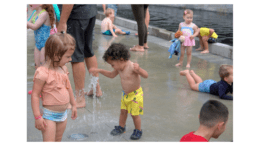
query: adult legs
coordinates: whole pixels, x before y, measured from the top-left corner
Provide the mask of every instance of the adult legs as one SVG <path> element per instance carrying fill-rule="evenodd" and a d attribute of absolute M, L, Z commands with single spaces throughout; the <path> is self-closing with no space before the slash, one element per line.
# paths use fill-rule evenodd
<path fill-rule="evenodd" d="M 137 22 L 138 27 L 138 31 L 139 45 L 137 45 L 133 48 L 132 48 L 129 50 L 136 51 L 144 51 L 144 43 L 147 43 L 147 26 L 145 24 L 145 20 L 144 20 L 145 18 L 147 6 L 146 9 L 144 5 L 131 5 L 132 9 L 135 19 Z"/>

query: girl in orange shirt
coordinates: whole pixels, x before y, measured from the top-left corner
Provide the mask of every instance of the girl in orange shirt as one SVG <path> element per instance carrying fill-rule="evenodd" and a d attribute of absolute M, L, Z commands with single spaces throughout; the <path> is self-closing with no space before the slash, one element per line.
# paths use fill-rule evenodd
<path fill-rule="evenodd" d="M 72 107 L 71 108 L 72 112 L 71 117 L 73 120 L 77 118 L 77 113 L 76 104 L 71 86 L 68 76 L 69 72 L 65 64 L 71 61 L 71 56 L 74 52 L 75 48 L 75 42 L 74 38 L 70 35 L 66 33 L 62 32 L 50 36 L 47 40 L 45 46 L 45 55 L 46 63 L 42 66 L 38 67 L 35 73 L 33 81 L 34 81 L 32 93 L 31 98 L 31 103 L 33 112 L 35 119 L 35 126 L 37 129 L 42 131 L 43 141 L 61 141 L 64 132 L 66 127 L 67 121 L 67 107 L 68 109 L 71 103 Z M 41 114 L 39 104 L 39 97 L 42 92 L 42 96 L 43 114 Z"/>

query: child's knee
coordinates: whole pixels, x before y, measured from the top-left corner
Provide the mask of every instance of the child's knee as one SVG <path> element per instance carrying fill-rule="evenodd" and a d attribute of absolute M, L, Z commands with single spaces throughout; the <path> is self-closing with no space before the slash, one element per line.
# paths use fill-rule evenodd
<path fill-rule="evenodd" d="M 123 115 L 127 115 L 127 110 L 123 109 L 122 108 L 120 114 Z"/>

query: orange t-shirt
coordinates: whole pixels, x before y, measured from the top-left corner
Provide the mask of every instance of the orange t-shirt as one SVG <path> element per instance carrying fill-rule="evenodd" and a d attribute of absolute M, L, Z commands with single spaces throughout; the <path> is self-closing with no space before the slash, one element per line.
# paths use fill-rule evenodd
<path fill-rule="evenodd" d="M 39 79 L 43 81 L 45 81 L 45 85 L 43 86 L 42 93 L 42 104 L 45 105 L 63 105 L 68 103 L 70 99 L 68 89 L 72 87 L 71 86 L 68 76 L 69 72 L 66 72 L 66 74 L 64 74 L 51 70 L 48 69 L 48 68 L 41 66 L 42 67 L 38 67 L 35 73 L 33 81 L 35 81 L 35 79 Z"/>

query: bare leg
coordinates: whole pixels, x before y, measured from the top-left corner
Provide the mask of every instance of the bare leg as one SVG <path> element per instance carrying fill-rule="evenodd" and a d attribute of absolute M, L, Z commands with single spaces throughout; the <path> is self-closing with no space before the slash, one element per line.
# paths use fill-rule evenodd
<path fill-rule="evenodd" d="M 45 47 L 43 47 L 40 52 L 40 63 L 42 66 L 45 62 Z"/>
<path fill-rule="evenodd" d="M 40 62 L 40 52 L 35 46 L 34 53 L 34 60 L 36 65 L 35 68 L 36 70 L 40 65 L 41 67 Z"/>
<path fill-rule="evenodd" d="M 189 68 L 190 68 L 191 58 L 192 60 L 192 54 L 191 56 L 192 52 L 192 46 L 188 46 L 186 51 L 187 55 L 187 63 L 186 67 Z"/>
<path fill-rule="evenodd" d="M 139 115 L 135 116 L 132 116 L 135 127 L 135 129 L 137 129 L 141 131 L 141 119 Z"/>
<path fill-rule="evenodd" d="M 196 49 L 196 51 L 200 51 L 203 50 L 204 46 L 203 44 L 201 35 L 199 33 L 198 37 L 199 37 L 200 48 Z"/>
<path fill-rule="evenodd" d="M 203 36 L 202 39 L 202 40 L 205 50 L 200 53 L 206 54 L 204 53 L 209 53 L 208 47 L 208 43 L 207 40 L 208 42 L 208 37 L 207 36 Z"/>
<path fill-rule="evenodd" d="M 56 135 L 55 140 L 56 142 L 60 142 L 62 139 L 63 134 L 66 128 L 67 120 L 67 119 L 63 122 L 57 122 L 56 125 Z"/>
<path fill-rule="evenodd" d="M 85 57 L 85 62 L 88 70 L 89 70 L 93 67 L 94 68 L 98 68 L 98 65 L 97 60 L 95 54 L 94 56 L 86 58 Z M 96 87 L 96 96 L 98 97 L 102 96 L 102 92 L 100 86 L 99 81 L 98 79 L 98 83 Z M 88 96 L 93 95 L 93 89 L 91 89 L 89 93 L 87 93 Z M 99 77 L 99 76 L 98 72 L 97 74 L 95 74 L 92 76 L 98 77 Z"/>
<path fill-rule="evenodd" d="M 181 46 L 181 53 L 179 61 L 180 62 L 175 65 L 176 66 L 182 66 L 185 52 L 185 46 Z"/>
<path fill-rule="evenodd" d="M 43 141 L 46 142 L 53 142 L 55 141 L 56 129 L 56 122 L 45 119 L 44 119 L 47 125 L 46 127 L 45 125 L 45 130 L 42 130 Z"/>
<path fill-rule="evenodd" d="M 124 127 L 125 127 L 126 122 L 127 118 L 127 110 L 121 109 L 119 121 L 119 126 Z"/>
<path fill-rule="evenodd" d="M 198 86 L 199 88 L 199 83 L 196 84 L 194 78 L 190 75 L 189 70 L 183 70 L 185 71 L 180 71 L 180 75 L 185 76 L 186 76 L 186 78 L 189 84 L 191 89 L 196 91 L 200 91 L 199 90 Z"/>
<path fill-rule="evenodd" d="M 86 106 L 84 93 L 85 77 L 85 66 L 84 62 L 74 62 L 70 63 L 72 64 L 73 75 L 75 87 L 76 96 L 75 94 L 76 100 L 76 104 L 77 108 L 85 107 Z"/>
<path fill-rule="evenodd" d="M 115 28 L 115 33 L 118 34 L 116 33 L 121 34 L 126 34 L 126 33 L 122 31 L 122 30 L 117 28 L 116 30 Z"/>
<path fill-rule="evenodd" d="M 192 76 L 196 83 L 200 83 L 204 81 L 200 78 L 202 77 L 200 77 L 196 74 L 195 73 L 193 70 L 190 70 L 190 75 Z"/>

